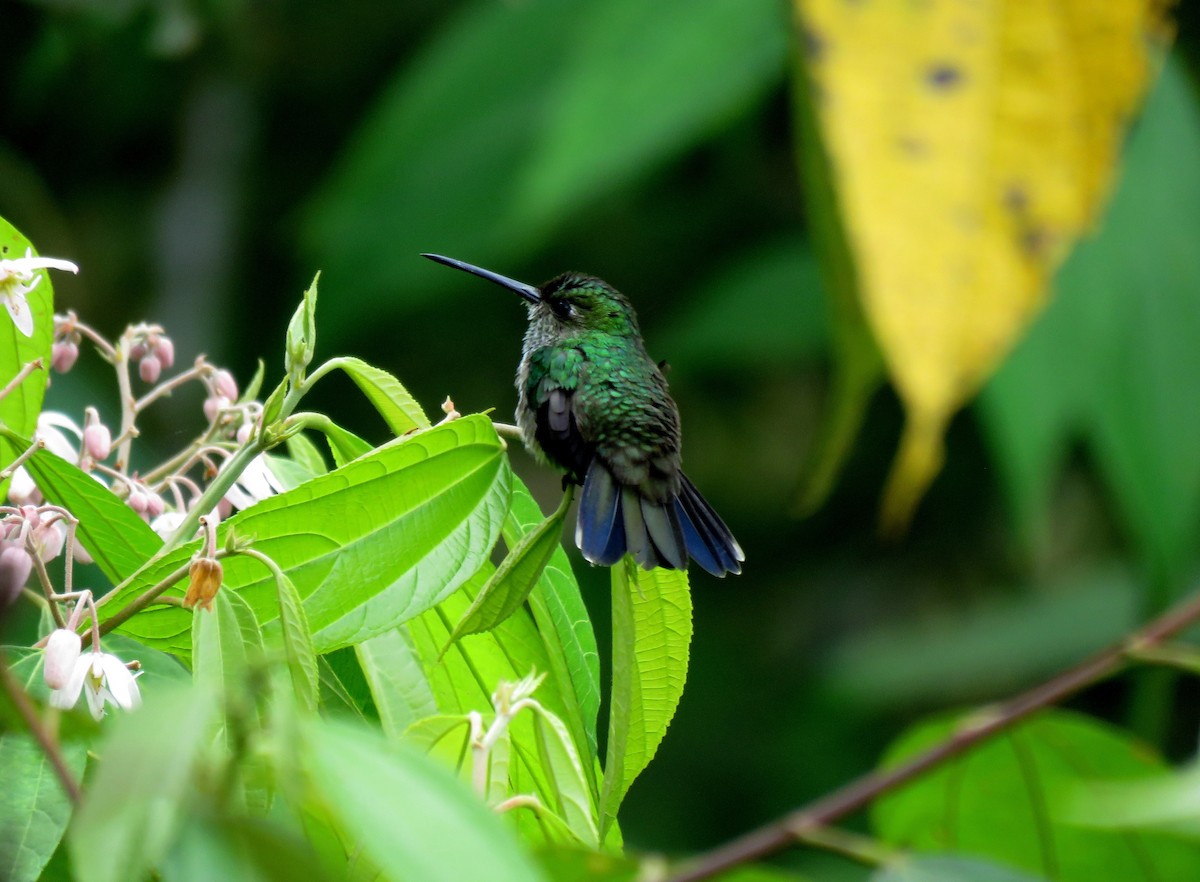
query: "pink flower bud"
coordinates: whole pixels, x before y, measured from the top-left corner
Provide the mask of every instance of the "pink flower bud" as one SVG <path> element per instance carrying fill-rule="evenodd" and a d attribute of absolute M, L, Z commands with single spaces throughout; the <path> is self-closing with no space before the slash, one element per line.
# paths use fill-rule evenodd
<path fill-rule="evenodd" d="M 145 357 L 147 353 L 147 345 L 143 342 L 140 341 L 135 343 L 130 347 L 129 354 L 129 359 L 133 361 L 138 361 Z"/>
<path fill-rule="evenodd" d="M 146 495 L 147 502 L 146 509 L 146 513 L 151 519 L 162 515 L 165 509 L 165 505 L 162 498 L 159 494 L 149 491 Z"/>
<path fill-rule="evenodd" d="M 102 461 L 110 455 L 112 443 L 111 433 L 107 426 L 96 421 L 85 428 L 83 434 L 83 445 L 89 456 L 98 461 Z"/>
<path fill-rule="evenodd" d="M 60 627 L 51 633 L 45 648 L 43 660 L 43 671 L 46 684 L 52 689 L 60 689 L 64 688 L 81 653 L 81 637 L 75 631 Z"/>
<path fill-rule="evenodd" d="M 156 383 L 161 374 L 162 366 L 161 362 L 157 356 L 153 354 L 148 354 L 140 361 L 139 371 L 141 379 L 148 384 Z"/>
<path fill-rule="evenodd" d="M 238 429 L 236 435 L 236 439 L 237 443 L 242 445 L 246 444 L 250 437 L 253 429 L 253 424 L 248 421 L 244 421 Z"/>
<path fill-rule="evenodd" d="M 57 557 L 61 552 L 65 543 L 67 529 L 63 521 L 54 521 L 54 522 L 38 526 L 33 533 L 33 543 L 38 555 L 43 562 L 47 562 Z"/>
<path fill-rule="evenodd" d="M 173 342 L 170 338 L 164 336 L 158 339 L 153 351 L 161 363 L 164 369 L 170 369 L 174 363 L 175 354 Z"/>
<path fill-rule="evenodd" d="M 205 417 L 210 423 L 214 421 L 221 410 L 230 406 L 230 400 L 222 395 L 217 395 L 206 398 L 203 405 L 203 410 Z"/>
<path fill-rule="evenodd" d="M 55 371 L 65 374 L 74 366 L 79 354 L 78 344 L 70 340 L 63 340 L 52 344 L 52 366 Z"/>
<path fill-rule="evenodd" d="M 143 514 L 147 511 L 148 505 L 148 496 L 139 489 L 133 487 L 127 499 L 127 503 L 132 510 L 139 514 Z"/>
<path fill-rule="evenodd" d="M 235 402 L 238 398 L 238 388 L 231 374 L 226 369 L 218 369 L 213 376 L 213 383 L 214 389 L 217 395 L 225 397 L 230 402 Z"/>
<path fill-rule="evenodd" d="M 8 544 L 0 552 L 0 607 L 6 606 L 14 601 L 28 580 L 33 568 L 33 559 L 25 549 L 15 544 Z"/>

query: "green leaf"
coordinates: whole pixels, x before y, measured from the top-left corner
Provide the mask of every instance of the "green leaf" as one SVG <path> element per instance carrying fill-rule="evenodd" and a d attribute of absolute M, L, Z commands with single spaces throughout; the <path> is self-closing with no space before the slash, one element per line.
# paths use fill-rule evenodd
<path fill-rule="evenodd" d="M 929 855 L 902 859 L 883 867 L 870 877 L 870 882 L 1043 882 L 1043 877 L 1036 877 L 1004 867 L 978 860 L 950 855 Z"/>
<path fill-rule="evenodd" d="M 335 360 L 335 364 L 339 367 L 355 382 L 396 436 L 402 436 L 415 429 L 427 429 L 432 425 L 425 413 L 399 381 L 392 375 L 357 358 L 343 357 Z"/>
<path fill-rule="evenodd" d="M 649 5 L 637 0 L 613 0 L 598 4 L 538 0 L 521 4 L 467 4 L 384 91 L 331 176 L 308 207 L 302 235 L 309 249 L 322 254 L 329 278 L 353 288 L 357 296 L 328 304 L 334 330 L 385 319 L 386 314 L 427 300 L 455 284 L 451 275 L 415 258 L 418 252 L 446 248 L 484 265 L 501 257 L 510 264 L 543 244 L 550 232 L 601 196 L 644 176 L 728 123 L 777 83 L 787 55 L 788 24 L 783 8 L 772 0 L 669 0 Z M 515 64 L 495 64 L 496 47 L 538 47 Z"/>
<path fill-rule="evenodd" d="M 110 491 L 76 466 L 44 449 L 34 454 L 25 464 L 47 501 L 68 509 L 79 521 L 77 536 L 106 576 L 115 584 L 130 576 L 162 547 L 162 540 L 142 519 Z M 5 433 L 12 444 L 24 444 L 23 440 L 11 434 Z"/>
<path fill-rule="evenodd" d="M 1179 590 L 1196 556 L 1200 507 L 1200 459 L 1195 456 L 1195 439 L 1200 436 L 1200 349 L 1193 344 L 1200 335 L 1200 267 L 1194 259 L 1194 246 L 1200 235 L 1200 168 L 1193 160 L 1200 148 L 1200 109 L 1181 60 L 1170 58 L 1137 126 L 1133 128 L 1124 162 L 1125 170 L 1101 231 L 1076 249 L 1059 276 L 1056 297 L 987 388 L 980 400 L 984 422 L 1019 526 L 1030 543 L 1047 534 L 1049 495 L 1072 444 L 1082 436 L 1111 488 L 1124 521 L 1159 581 L 1167 590 Z"/>
<path fill-rule="evenodd" d="M 1200 877 L 1200 848 L 1153 833 L 1083 829 L 1065 816 L 1064 807 L 1082 787 L 1102 778 L 1142 779 L 1160 774 L 1164 766 L 1146 747 L 1121 731 L 1079 714 L 1057 711 L 1044 713 L 942 765 L 898 791 L 880 798 L 872 810 L 872 822 L 877 835 L 890 844 L 916 850 L 952 850 L 984 857 L 1061 882 L 1146 882 Z M 966 720 L 946 717 L 916 726 L 887 751 L 883 764 L 887 768 L 950 737 Z"/>
<path fill-rule="evenodd" d="M 440 714 L 461 715 L 475 710 L 487 717 L 493 713 L 491 696 L 501 680 L 516 681 L 532 672 L 552 671 L 544 641 L 527 611 L 520 610 L 491 631 L 465 637 L 448 652 L 439 664 L 436 660 L 453 626 L 492 571 L 490 563 L 459 592 L 446 599 L 439 607 L 407 624 Z M 551 778 L 543 766 L 532 716 L 519 713 L 508 729 L 513 744 L 509 792 L 535 795 L 547 805 L 553 805 L 557 796 Z M 574 704 L 571 684 L 552 673 L 538 688 L 535 699 L 561 719 L 567 719 Z M 595 756 L 581 735 L 575 745 L 585 760 L 589 789 L 597 791 L 594 775 Z M 543 834 L 533 818 L 517 818 L 523 833 L 537 842 Z"/>
<path fill-rule="evenodd" d="M 325 436 L 336 466 L 340 467 L 354 460 L 371 452 L 373 448 L 369 443 L 354 434 L 330 421 L 321 426 L 321 430 Z"/>
<path fill-rule="evenodd" d="M 317 657 L 314 649 L 312 636 L 302 601 L 294 584 L 283 572 L 274 572 L 279 606 L 282 639 L 293 688 L 303 708 L 310 712 L 317 711 L 319 687 L 319 678 L 317 668 Z"/>
<path fill-rule="evenodd" d="M 651 5 L 636 0 L 612 0 L 599 4 L 582 4 L 568 53 L 553 73 L 556 81 L 540 141 L 530 155 L 515 205 L 517 223 L 548 228 L 577 208 L 644 172 L 717 130 L 780 80 L 788 51 L 788 23 L 779 4 L 762 0 L 659 0 Z"/>
<path fill-rule="evenodd" d="M 566 708 L 563 718 L 576 734 L 577 744 L 592 757 L 597 755 L 596 724 L 600 701 L 599 656 L 593 629 L 582 595 L 566 554 L 560 544 L 554 551 L 528 599 L 528 604 L 545 648 L 550 672 L 563 691 Z M 513 498 L 503 529 L 505 541 L 511 545 L 542 521 L 542 512 L 520 478 L 514 477 Z"/>
<path fill-rule="evenodd" d="M 658 569 L 643 571 L 627 557 L 611 569 L 613 608 L 613 667 L 608 746 L 601 800 L 601 836 L 603 840 L 629 787 L 653 757 L 675 712 L 685 684 L 692 627 L 690 591 L 686 571 Z"/>
<path fill-rule="evenodd" d="M 437 705 L 409 633 L 404 628 L 397 628 L 356 644 L 354 650 L 371 692 L 384 733 L 391 739 L 397 739 L 416 721 L 436 713 Z"/>
<path fill-rule="evenodd" d="M 560 719 L 537 702 L 528 708 L 535 716 L 535 730 L 543 766 L 551 780 L 550 790 L 557 798 L 547 807 L 564 821 L 572 833 L 583 843 L 595 847 L 599 847 L 598 808 L 594 795 L 589 785 L 589 775 L 566 725 Z"/>
<path fill-rule="evenodd" d="M 236 592 L 223 589 L 218 591 L 213 601 L 213 610 L 207 611 L 198 606 L 193 610 L 192 653 L 192 666 L 195 682 L 218 694 L 237 695 L 241 691 L 249 662 L 256 656 L 261 657 L 263 646 L 262 636 L 252 610 Z"/>
<path fill-rule="evenodd" d="M 218 707 L 211 690 L 179 687 L 162 692 L 135 713 L 112 715 L 106 737 L 97 753 L 104 758 L 89 785 L 86 799 L 75 815 L 68 838 L 73 871 L 78 882 L 124 882 L 140 878 L 164 857 L 177 834 L 195 790 L 192 772 L 202 752 L 210 741 Z"/>
<path fill-rule="evenodd" d="M 433 606 L 456 589 L 485 561 L 496 539 L 510 489 L 502 446 L 487 417 L 471 416 L 387 444 L 368 455 L 290 491 L 265 500 L 221 523 L 219 543 L 233 530 L 239 536 L 254 537 L 254 548 L 276 561 L 294 583 L 304 603 L 317 653 L 324 653 L 383 632 Z M 224 560 L 224 590 L 241 591 L 269 636 L 277 626 L 278 604 L 273 577 L 257 562 L 237 555 Z M 186 653 L 190 647 L 189 614 L 173 607 L 153 607 L 125 622 L 120 628 L 151 645 Z M 102 620 L 185 563 L 192 550 L 186 547 L 165 556 L 142 572 L 101 607 Z"/>
<path fill-rule="evenodd" d="M 538 850 L 537 859 L 549 876 L 557 882 L 634 882 L 638 877 L 638 864 L 626 856 L 570 846 L 558 845 Z M 717 882 L 725 882 L 723 875 Z"/>
<path fill-rule="evenodd" d="M 161 867 L 162 882 L 201 882 L 206 879 L 224 882 L 291 882 L 302 879 L 306 882 L 332 882 L 333 877 L 324 870 L 319 857 L 308 842 L 272 824 L 250 818 L 223 820 L 192 818 L 182 830 L 178 840 Z"/>
<path fill-rule="evenodd" d="M 33 882 L 38 879 L 60 842 L 71 814 L 71 803 L 47 757 L 35 740 L 24 732 L 0 733 L 0 792 L 5 796 L 0 801 L 0 878 L 13 882 Z M 68 770 L 77 781 L 81 781 L 87 758 L 87 745 L 79 741 L 59 741 L 59 747 Z"/>
<path fill-rule="evenodd" d="M 420 880 L 424 882 L 460 882 L 467 879 L 486 879 L 490 882 L 536 882 L 546 879 L 499 818 L 448 772 L 413 750 L 387 742 L 377 735 L 341 721 L 313 720 L 307 725 L 303 761 L 310 784 L 351 839 L 390 878 Z"/>
<path fill-rule="evenodd" d="M 574 493 L 569 490 L 564 493 L 559 507 L 539 525 L 518 540 L 478 594 L 451 634 L 447 647 L 465 635 L 491 630 L 521 607 L 539 579 L 553 554 L 559 549 L 563 523 Z"/>
<path fill-rule="evenodd" d="M 40 283 L 25 296 L 33 321 L 33 334 L 28 338 L 17 328 L 6 310 L 0 314 L 0 389 L 12 381 L 24 365 L 37 359 L 42 359 L 43 369 L 32 373 L 19 385 L 0 401 L 0 422 L 18 435 L 27 437 L 33 434 L 43 402 L 48 372 L 50 368 L 53 333 L 53 287 L 49 270 L 38 270 L 35 278 L 40 278 Z M 30 242 L 6 220 L 0 216 L 0 259 L 23 258 L 32 247 Z M 4 445 L 0 453 L 0 469 L 13 460 L 24 448 L 14 448 Z M 6 490 L 6 481 L 0 484 L 0 498 Z"/>
<path fill-rule="evenodd" d="M 295 464 L 303 469 L 309 477 L 327 473 L 328 469 L 324 458 L 314 443 L 303 432 L 290 436 L 287 440 L 288 455 Z"/>

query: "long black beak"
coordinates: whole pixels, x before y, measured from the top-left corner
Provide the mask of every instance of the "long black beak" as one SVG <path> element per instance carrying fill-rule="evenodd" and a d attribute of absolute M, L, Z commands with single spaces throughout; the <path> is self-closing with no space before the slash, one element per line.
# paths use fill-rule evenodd
<path fill-rule="evenodd" d="M 532 303 L 537 303 L 541 301 L 541 295 L 537 288 L 502 275 L 452 258 L 430 253 L 422 253 L 421 256 L 436 262 L 483 278 L 517 293 L 523 298 Z"/>

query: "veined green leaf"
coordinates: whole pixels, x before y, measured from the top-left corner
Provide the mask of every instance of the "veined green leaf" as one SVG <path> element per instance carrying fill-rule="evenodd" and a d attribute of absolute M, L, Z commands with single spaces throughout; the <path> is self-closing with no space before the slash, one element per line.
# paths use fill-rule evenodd
<path fill-rule="evenodd" d="M 282 640 L 293 687 L 303 708 L 315 713 L 318 703 L 319 681 L 316 656 L 312 635 L 301 599 L 293 582 L 283 572 L 275 572 L 275 577 L 279 607 Z"/>
<path fill-rule="evenodd" d="M 566 726 L 559 718 L 538 703 L 529 708 L 535 716 L 535 730 L 543 766 L 551 780 L 551 791 L 557 798 L 548 808 L 563 820 L 571 831 L 581 842 L 594 847 L 599 847 L 598 806 L 592 789 L 589 785 L 590 776 Z"/>
<path fill-rule="evenodd" d="M 685 684 L 692 627 L 690 591 L 686 571 L 658 569 L 643 571 L 628 557 L 612 569 L 613 639 L 613 667 L 608 746 L 601 798 L 601 837 L 603 841 L 629 787 L 653 757 L 674 714 Z"/>
<path fill-rule="evenodd" d="M 523 605 L 555 551 L 559 549 L 563 522 L 574 493 L 565 492 L 559 507 L 536 527 L 523 535 L 515 544 L 481 590 L 456 626 L 450 637 L 451 644 L 464 635 L 490 630 L 510 616 Z"/>
<path fill-rule="evenodd" d="M 914 850 L 954 850 L 987 858 L 1061 882 L 1155 882 L 1159 880 L 1200 878 L 1200 846 L 1152 832 L 1090 829 L 1076 824 L 1066 810 L 1083 789 L 1104 778 L 1145 779 L 1160 775 L 1166 767 L 1146 746 L 1122 731 L 1080 714 L 1058 710 L 1045 712 L 948 762 L 876 802 L 871 815 L 876 834 L 890 844 Z M 889 749 L 882 764 L 890 767 L 949 737 L 965 722 L 961 716 L 944 717 L 916 725 Z"/>
<path fill-rule="evenodd" d="M 545 877 L 522 849 L 501 820 L 445 769 L 409 748 L 387 742 L 373 732 L 340 721 L 312 719 L 306 728 L 304 763 L 309 781 L 338 823 L 389 878 L 441 882 L 484 879 L 494 882 L 545 882 Z"/>
<path fill-rule="evenodd" d="M 280 495 L 269 498 L 221 523 L 220 542 L 231 532 L 254 539 L 254 548 L 274 560 L 294 583 L 304 603 L 317 653 L 324 653 L 383 632 L 425 611 L 453 592 L 482 565 L 495 542 L 509 495 L 508 472 L 500 442 L 486 416 L 471 416 L 393 442 L 330 473 Z M 225 589 L 241 591 L 271 639 L 279 615 L 274 579 L 258 562 L 233 555 L 224 561 Z M 189 614 L 173 607 L 153 607 L 125 622 L 120 628 L 151 645 L 186 653 L 190 645 Z M 147 567 L 101 607 L 102 621 L 187 561 L 192 548 L 182 548 Z"/>
<path fill-rule="evenodd" d="M 43 449 L 26 461 L 26 466 L 46 499 L 69 510 L 80 521 L 77 536 L 106 576 L 115 584 L 130 576 L 162 547 L 162 541 L 144 521 L 110 491 L 76 466 Z M 11 444 L 28 446 L 24 440 L 9 433 L 4 433 Z"/>
<path fill-rule="evenodd" d="M 336 364 L 355 382 L 396 436 L 401 436 L 415 429 L 427 429 L 432 425 L 425 413 L 399 381 L 391 374 L 354 357 L 336 358 Z"/>

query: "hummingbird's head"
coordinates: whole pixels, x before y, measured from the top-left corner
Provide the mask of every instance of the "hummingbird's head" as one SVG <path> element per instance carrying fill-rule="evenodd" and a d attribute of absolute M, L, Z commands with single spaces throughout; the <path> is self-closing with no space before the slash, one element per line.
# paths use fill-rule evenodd
<path fill-rule="evenodd" d="M 626 297 L 606 282 L 594 276 L 571 272 L 557 276 L 539 287 L 540 301 L 530 305 L 531 320 L 554 324 L 564 331 L 597 331 L 621 335 L 638 333 L 636 317 L 632 306 Z"/>
<path fill-rule="evenodd" d="M 427 259 L 479 276 L 518 294 L 528 303 L 530 323 L 543 335 L 560 337 L 564 335 L 589 331 L 638 336 L 637 320 L 632 306 L 626 297 L 610 285 L 597 277 L 574 272 L 564 273 L 537 287 L 520 282 L 499 274 L 455 259 L 433 254 L 423 254 Z"/>

